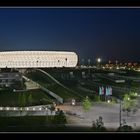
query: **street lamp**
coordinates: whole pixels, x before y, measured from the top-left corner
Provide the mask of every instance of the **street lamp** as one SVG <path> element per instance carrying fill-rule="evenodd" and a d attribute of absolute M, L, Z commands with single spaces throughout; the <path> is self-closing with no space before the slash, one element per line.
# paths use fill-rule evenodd
<path fill-rule="evenodd" d="M 84 67 L 84 59 L 82 59 L 82 64 Z"/>
<path fill-rule="evenodd" d="M 120 121 L 119 119 L 120 124 L 120 128 L 122 124 L 121 123 L 121 114 L 122 106 L 121 108 L 122 104 L 121 100 L 120 99 L 120 112 L 119 117 Z"/>
<path fill-rule="evenodd" d="M 110 103 L 110 100 L 107 100 L 108 103 Z"/>
<path fill-rule="evenodd" d="M 99 64 L 101 62 L 101 58 L 98 58 L 97 61 Z"/>
<path fill-rule="evenodd" d="M 88 66 L 90 66 L 91 59 L 88 59 Z"/>
<path fill-rule="evenodd" d="M 120 111 L 119 116 L 120 128 L 122 124 L 121 123 L 122 115 L 121 111 L 122 113 L 122 101 L 123 100 L 119 99 L 120 107 L 119 106 Z M 127 100 L 130 101 L 130 98 L 128 96 Z"/>
<path fill-rule="evenodd" d="M 97 58 L 98 67 L 99 67 L 101 62 L 101 58 Z"/>

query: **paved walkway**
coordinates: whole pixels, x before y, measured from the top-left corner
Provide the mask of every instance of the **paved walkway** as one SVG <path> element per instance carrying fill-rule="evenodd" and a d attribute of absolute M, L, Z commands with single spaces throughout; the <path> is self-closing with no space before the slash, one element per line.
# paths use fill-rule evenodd
<path fill-rule="evenodd" d="M 91 108 L 89 111 L 84 111 L 82 107 L 83 106 L 79 106 L 65 105 L 57 106 L 57 108 L 63 109 L 66 114 L 67 114 L 68 120 L 69 125 L 76 125 L 87 126 L 91 127 L 92 125 L 92 121 L 94 121 L 100 117 L 98 116 L 102 116 L 105 128 L 106 127 L 118 128 L 119 126 L 120 111 L 119 104 L 115 104 L 101 103 L 95 103 Z M 140 111 L 139 109 L 134 113 L 131 111 L 129 114 L 129 116 L 127 116 L 127 113 L 122 111 L 122 121 L 123 123 L 123 118 L 127 123 L 127 124 L 132 126 L 134 128 L 138 126 L 140 126 Z"/>

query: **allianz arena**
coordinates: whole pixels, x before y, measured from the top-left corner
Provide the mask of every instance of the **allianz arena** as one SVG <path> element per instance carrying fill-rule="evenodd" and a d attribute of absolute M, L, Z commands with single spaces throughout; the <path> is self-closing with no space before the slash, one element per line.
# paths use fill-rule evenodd
<path fill-rule="evenodd" d="M 0 68 L 45 68 L 62 67 L 75 67 L 77 65 L 78 61 L 78 57 L 76 53 L 74 52 L 56 51 L 6 51 L 4 52 L 0 52 Z"/>

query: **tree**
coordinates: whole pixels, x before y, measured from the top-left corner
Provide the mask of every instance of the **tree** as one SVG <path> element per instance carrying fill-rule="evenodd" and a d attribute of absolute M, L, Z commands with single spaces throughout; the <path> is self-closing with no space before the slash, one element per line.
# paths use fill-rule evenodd
<path fill-rule="evenodd" d="M 125 131 L 129 132 L 133 130 L 132 126 L 127 125 L 126 121 L 124 119 L 123 122 L 121 126 L 116 130 L 118 131 L 120 131 L 127 132 Z"/>
<path fill-rule="evenodd" d="M 18 101 L 19 106 L 22 106 L 22 94 L 20 93 L 19 92 Z"/>
<path fill-rule="evenodd" d="M 31 93 L 28 97 L 28 104 L 31 105 L 32 105 L 33 99 Z"/>
<path fill-rule="evenodd" d="M 92 128 L 94 131 L 101 131 L 99 132 L 103 131 L 106 131 L 106 128 L 104 126 L 103 119 L 100 115 L 99 117 L 100 118 L 95 121 L 93 121 Z"/>
<path fill-rule="evenodd" d="M 135 100 L 131 100 L 130 97 L 130 95 L 126 94 L 125 95 L 123 101 L 123 110 L 126 111 L 127 111 L 127 115 L 128 117 L 128 112 L 132 111 L 131 110 L 131 107 L 136 106 L 136 101 Z"/>
<path fill-rule="evenodd" d="M 63 111 L 61 109 L 58 114 L 54 116 L 54 118 L 53 123 L 57 125 L 61 124 L 62 125 L 66 124 L 67 122 L 66 117 Z"/>
<path fill-rule="evenodd" d="M 97 102 L 101 101 L 100 98 L 101 97 L 96 95 L 95 98 L 96 103 Z"/>
<path fill-rule="evenodd" d="M 90 100 L 87 95 L 85 99 L 84 99 L 82 104 L 85 111 L 87 111 L 92 107 L 90 106 L 92 105 Z"/>
<path fill-rule="evenodd" d="M 21 106 L 25 106 L 26 104 L 26 97 L 24 93 L 23 92 L 21 99 Z"/>

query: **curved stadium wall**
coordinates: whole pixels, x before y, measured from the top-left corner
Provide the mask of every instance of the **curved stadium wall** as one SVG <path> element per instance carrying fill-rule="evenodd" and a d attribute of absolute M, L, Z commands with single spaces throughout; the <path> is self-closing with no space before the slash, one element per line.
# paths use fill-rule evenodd
<path fill-rule="evenodd" d="M 77 65 L 78 61 L 78 57 L 76 53 L 75 52 L 71 52 L 53 51 L 6 51 L 4 52 L 0 52 L 0 68 L 45 68 L 62 67 L 75 67 Z"/>

